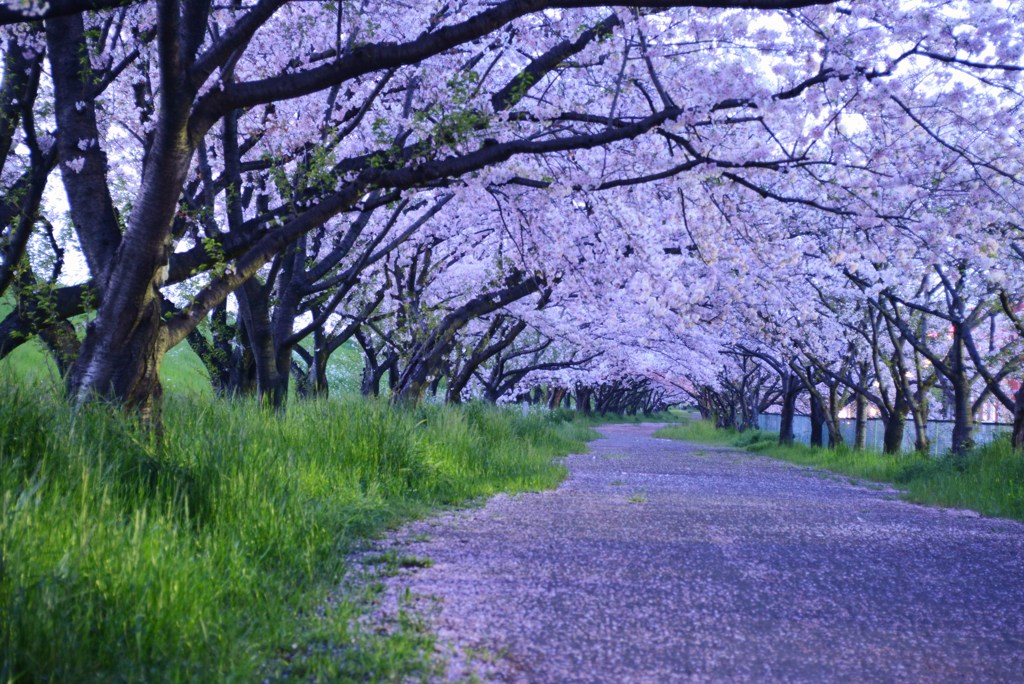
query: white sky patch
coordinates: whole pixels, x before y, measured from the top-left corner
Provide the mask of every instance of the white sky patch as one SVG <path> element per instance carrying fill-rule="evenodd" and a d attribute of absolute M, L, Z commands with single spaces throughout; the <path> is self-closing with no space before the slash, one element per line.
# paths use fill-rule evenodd
<path fill-rule="evenodd" d="M 868 122 L 864 116 L 855 112 L 844 111 L 840 116 L 838 124 L 840 130 L 844 135 L 851 136 L 863 133 L 868 130 Z"/>

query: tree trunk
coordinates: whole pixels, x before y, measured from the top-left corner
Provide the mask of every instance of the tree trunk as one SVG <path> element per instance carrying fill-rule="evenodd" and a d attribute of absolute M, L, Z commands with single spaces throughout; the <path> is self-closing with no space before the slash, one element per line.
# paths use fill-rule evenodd
<path fill-rule="evenodd" d="M 953 454 L 962 454 L 973 446 L 973 417 L 971 409 L 970 383 L 964 361 L 964 352 L 962 335 L 960 331 L 959 324 L 955 324 L 953 344 L 950 353 L 950 365 L 953 375 L 950 379 L 953 391 L 953 417 L 954 421 L 951 444 Z"/>
<path fill-rule="evenodd" d="M 1024 384 L 1017 390 L 1014 398 L 1012 444 L 1015 449 L 1024 449 Z"/>
<path fill-rule="evenodd" d="M 561 404 L 562 399 L 566 392 L 565 388 L 558 387 L 553 389 L 548 401 L 548 408 L 552 410 L 559 408 Z"/>
<path fill-rule="evenodd" d="M 387 373 L 389 377 L 389 388 L 392 387 L 394 378 L 397 374 L 395 368 L 397 361 L 397 357 L 393 354 L 389 354 L 385 361 L 378 364 L 375 358 L 372 361 L 368 355 L 363 371 L 360 388 L 363 396 L 379 397 L 381 393 L 381 383 Z"/>
<path fill-rule="evenodd" d="M 271 325 L 276 370 L 271 395 L 272 406 L 279 410 L 284 408 L 287 401 L 291 372 L 294 345 L 298 344 L 299 340 L 292 337 L 305 283 L 303 279 L 307 250 L 307 240 L 303 234 L 281 256 L 281 268 L 277 275 L 274 292 L 276 296 Z"/>
<path fill-rule="evenodd" d="M 225 395 L 234 397 L 249 396 L 255 395 L 257 390 L 256 367 L 255 361 L 244 325 L 238 325 L 239 345 L 232 350 L 230 370 Z"/>
<path fill-rule="evenodd" d="M 750 429 L 758 429 L 759 425 L 759 417 L 760 413 L 756 404 L 751 404 L 747 416 L 745 428 Z"/>
<path fill-rule="evenodd" d="M 840 422 L 834 414 L 827 414 L 825 424 L 828 436 L 828 448 L 833 449 L 838 448 L 844 444 L 844 439 L 841 430 Z"/>
<path fill-rule="evenodd" d="M 973 418 L 970 407 L 969 390 L 962 385 L 967 383 L 956 382 L 954 386 L 954 420 L 951 443 L 951 448 L 954 454 L 962 454 L 973 446 Z"/>
<path fill-rule="evenodd" d="M 930 448 L 930 439 L 927 433 L 927 419 L 922 409 L 919 407 L 911 412 L 915 433 L 915 450 L 924 453 L 928 453 Z"/>
<path fill-rule="evenodd" d="M 811 425 L 810 438 L 810 445 L 820 447 L 824 446 L 824 442 L 823 438 L 825 419 L 824 410 L 822 405 L 815 393 L 811 393 L 810 398 L 811 411 L 809 416 Z"/>
<path fill-rule="evenodd" d="M 708 394 L 707 390 L 702 390 L 697 401 L 697 408 L 701 418 L 701 420 L 707 421 L 713 419 L 713 407 Z"/>
<path fill-rule="evenodd" d="M 162 320 L 159 292 L 149 301 L 138 317 L 134 330 L 124 336 L 103 335 L 95 331 L 99 317 L 91 323 L 78 358 L 68 377 L 68 392 L 79 402 L 98 396 L 113 400 L 122 405 L 126 411 L 137 414 L 144 425 L 158 432 L 162 429 L 162 388 L 159 377 L 160 364 L 167 350 L 168 332 Z"/>
<path fill-rule="evenodd" d="M 111 259 L 106 258 L 110 250 L 96 229 L 76 223 L 76 230 L 88 232 L 90 245 L 82 245 L 89 258 L 90 271 L 101 284 L 102 298 L 96 317 L 89 326 L 82 349 L 69 377 L 68 388 L 78 403 L 99 396 L 120 403 L 129 411 L 137 411 L 145 423 L 159 430 L 162 390 L 159 379 L 159 366 L 172 340 L 163 318 L 161 289 L 169 268 L 171 228 L 194 150 L 187 131 L 189 111 L 195 93 L 186 77 L 186 69 L 168 47 L 176 40 L 173 23 L 166 27 L 161 20 L 159 30 L 163 75 L 160 112 L 154 131 L 153 143 L 144 165 L 141 184 L 128 225 Z M 64 70 L 54 68 L 56 101 L 61 113 L 58 122 L 71 122 L 92 111 L 88 105 L 80 114 L 73 84 L 56 75 Z M 95 213 L 113 240 L 118 231 L 116 222 L 108 224 L 109 193 L 106 185 L 99 203 L 91 202 L 83 186 L 77 186 L 82 193 L 74 204 L 103 209 Z M 66 35 L 58 35 L 60 28 L 47 22 L 49 41 L 65 59 L 82 60 L 82 54 L 67 54 Z M 72 174 L 64 185 L 78 185 L 78 176 L 88 179 L 95 170 L 91 165 L 105 163 L 91 150 L 85 154 L 87 174 Z M 103 179 L 94 179 L 98 188 Z"/>
<path fill-rule="evenodd" d="M 283 410 L 286 405 L 291 375 L 291 367 L 292 351 L 290 347 L 277 350 L 275 360 L 275 380 L 271 395 L 271 404 L 275 410 Z"/>
<path fill-rule="evenodd" d="M 915 450 L 927 454 L 930 450 L 930 439 L 927 432 L 929 404 L 928 389 L 930 385 L 926 386 L 922 385 L 920 367 L 918 366 L 917 370 L 918 384 L 913 395 L 913 400 L 911 409 L 915 430 Z"/>
<path fill-rule="evenodd" d="M 431 397 L 436 397 L 439 390 L 440 384 L 442 380 L 445 376 L 441 373 L 437 373 L 433 378 L 429 384 L 428 389 Z"/>
<path fill-rule="evenodd" d="M 329 387 L 327 373 L 328 363 L 333 350 L 328 340 L 326 340 L 322 329 L 317 329 L 314 333 L 314 340 L 313 363 L 310 372 L 310 397 L 327 398 L 329 394 Z"/>
<path fill-rule="evenodd" d="M 210 321 L 210 340 L 197 328 L 190 332 L 187 338 L 189 345 L 203 363 L 207 371 L 213 388 L 218 396 L 227 397 L 243 396 L 255 393 L 255 368 L 245 326 L 239 320 L 232 324 L 227 320 L 227 307 L 222 303 L 213 310 Z"/>
<path fill-rule="evenodd" d="M 372 366 L 368 363 L 364 364 L 360 386 L 361 395 L 376 397 L 380 395 L 380 384 L 383 374 L 383 369 Z"/>
<path fill-rule="evenodd" d="M 846 398 L 841 399 L 839 393 L 839 384 L 830 385 L 826 419 L 829 438 L 829 448 L 837 448 L 844 444 L 844 438 L 842 434 L 839 413 Z"/>
<path fill-rule="evenodd" d="M 799 395 L 799 381 L 793 375 L 786 375 L 783 381 L 783 400 L 780 421 L 779 444 L 783 446 L 793 446 L 795 437 L 794 432 L 794 422 L 796 402 Z"/>
<path fill-rule="evenodd" d="M 421 401 L 432 378 L 432 373 L 438 372 L 441 360 L 439 355 L 434 355 L 428 350 L 421 348 L 414 352 L 409 363 L 400 375 L 394 388 L 393 401 L 415 405 Z"/>
<path fill-rule="evenodd" d="M 265 286 L 254 279 L 250 279 L 236 293 L 239 304 L 239 313 L 245 325 L 255 365 L 258 400 L 261 404 L 279 406 L 277 399 L 280 393 L 279 360 L 275 345 L 269 309 L 269 295 Z M 290 368 L 285 367 L 285 377 L 290 372 Z"/>
<path fill-rule="evenodd" d="M 857 393 L 856 400 L 855 429 L 855 439 L 854 448 L 860 450 L 864 450 L 866 446 L 867 418 L 867 410 L 868 404 L 867 399 L 863 396 Z"/>
<path fill-rule="evenodd" d="M 592 412 L 591 403 L 592 389 L 582 387 L 578 387 L 576 391 L 576 410 L 586 416 L 590 416 Z"/>
<path fill-rule="evenodd" d="M 902 451 L 902 447 L 907 409 L 905 405 L 900 405 L 884 419 L 883 452 L 887 454 L 898 454 Z M 902 404 L 902 402 L 897 402 L 897 404 Z"/>

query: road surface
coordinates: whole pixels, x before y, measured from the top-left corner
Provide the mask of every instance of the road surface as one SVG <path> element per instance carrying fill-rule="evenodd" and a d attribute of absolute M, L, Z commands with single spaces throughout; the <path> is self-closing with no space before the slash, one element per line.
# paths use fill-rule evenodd
<path fill-rule="evenodd" d="M 542 682 L 839 681 L 876 682 L 1024 682 L 1024 524 L 961 511 L 923 507 L 899 501 L 892 491 L 851 484 L 847 478 L 732 450 L 653 438 L 654 425 L 606 426 L 588 454 L 568 457 L 569 477 L 559 490 L 495 499 L 482 508 L 415 523 L 391 541 L 400 553 L 431 558 L 432 567 L 406 572 L 391 580 L 392 595 L 410 589 L 418 609 L 436 630 L 453 680 L 472 674 L 486 681 Z"/>

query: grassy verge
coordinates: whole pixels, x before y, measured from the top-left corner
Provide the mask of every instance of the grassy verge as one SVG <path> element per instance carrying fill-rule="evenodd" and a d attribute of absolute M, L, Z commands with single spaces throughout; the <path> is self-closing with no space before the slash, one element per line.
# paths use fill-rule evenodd
<path fill-rule="evenodd" d="M 655 436 L 688 441 L 735 446 L 797 464 L 827 469 L 860 479 L 890 483 L 903 490 L 905 499 L 919 503 L 972 509 L 985 515 L 1007 517 L 1024 520 L 1024 455 L 1013 450 L 1008 439 L 998 439 L 958 457 L 931 458 L 919 453 L 888 455 L 870 451 L 859 451 L 845 446 L 834 450 L 797 444 L 791 447 L 782 447 L 777 444 L 778 434 L 750 431 L 741 434 L 731 430 L 717 430 L 712 423 L 702 421 L 680 426 L 669 426 L 657 432 Z"/>
<path fill-rule="evenodd" d="M 367 633 L 358 619 L 373 593 L 356 595 L 336 589 L 346 572 L 344 557 L 359 541 L 429 510 L 502 491 L 536 490 L 555 486 L 565 474 L 553 457 L 581 450 L 593 433 L 584 425 L 477 405 L 396 410 L 385 404 L 360 400 L 295 403 L 284 416 L 271 415 L 250 404 L 194 397 L 167 401 L 165 438 L 158 445 L 109 408 L 94 405 L 75 411 L 46 388 L 0 379 L 0 681 L 172 681 L 275 680 L 287 674 L 309 679 L 390 681 L 427 676 L 430 636 L 404 618 L 391 634 Z"/>
<path fill-rule="evenodd" d="M 677 423 L 686 420 L 686 413 L 672 409 L 667 411 L 650 414 L 627 415 L 610 413 L 605 415 L 593 414 L 588 416 L 570 409 L 560 408 L 549 412 L 550 419 L 560 422 L 573 423 L 580 426 L 595 427 L 600 425 L 613 424 L 666 423 Z"/>

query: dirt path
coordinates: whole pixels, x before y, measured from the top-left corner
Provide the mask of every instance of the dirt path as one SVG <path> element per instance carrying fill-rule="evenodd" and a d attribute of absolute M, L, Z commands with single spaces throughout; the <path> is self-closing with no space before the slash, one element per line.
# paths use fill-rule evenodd
<path fill-rule="evenodd" d="M 399 552 L 431 558 L 435 565 L 393 578 L 391 587 L 438 599 L 431 623 L 454 654 L 449 677 L 466 676 L 463 652 L 476 652 L 475 673 L 484 680 L 544 682 L 789 681 L 1024 682 L 1024 525 L 957 511 L 919 507 L 895 500 L 886 492 L 851 485 L 843 478 L 725 449 L 654 439 L 654 425 L 605 427 L 591 454 L 569 457 L 570 478 L 556 492 L 496 498 L 480 509 L 418 523 L 400 533 Z"/>

